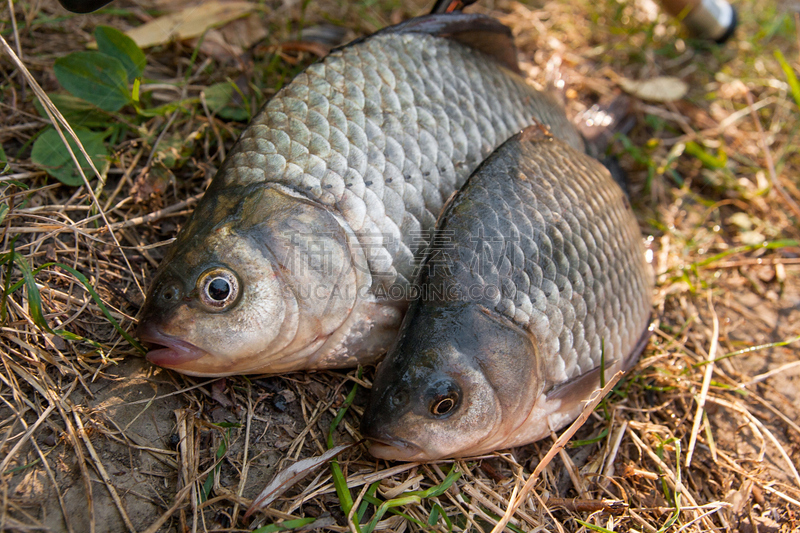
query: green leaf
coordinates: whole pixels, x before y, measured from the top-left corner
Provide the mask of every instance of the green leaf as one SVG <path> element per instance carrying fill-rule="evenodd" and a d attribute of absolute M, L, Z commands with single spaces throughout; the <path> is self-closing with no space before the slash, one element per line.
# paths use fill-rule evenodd
<path fill-rule="evenodd" d="M 571 448 L 575 448 L 595 443 L 600 441 L 604 439 L 607 435 L 609 431 L 608 428 L 604 428 L 599 435 L 593 438 L 582 440 L 570 441 L 567 445 Z"/>
<path fill-rule="evenodd" d="M 261 527 L 253 531 L 253 533 L 273 533 L 281 531 L 287 531 L 308 525 L 316 521 L 316 518 L 310 517 L 308 518 L 303 518 L 291 520 L 287 520 L 280 523 L 276 523 Z"/>
<path fill-rule="evenodd" d="M 56 77 L 63 87 L 73 95 L 92 103 L 104 110 L 114 112 L 133 101 L 128 89 L 128 80 L 125 67 L 118 59 L 102 53 L 90 51 L 72 53 L 55 61 L 54 70 Z"/>
<path fill-rule="evenodd" d="M 348 516 L 354 504 L 346 479 L 339 465 L 338 460 L 334 459 L 330 463 L 333 482 L 340 501 L 340 506 L 345 516 Z M 354 385 L 337 414 L 331 423 L 327 438 L 327 445 L 328 449 L 334 448 L 333 438 L 333 434 L 352 403 L 355 397 L 357 391 L 358 385 Z M 353 523 L 356 533 L 361 533 L 361 529 L 359 523 Z M 360 366 L 357 373 L 359 379 L 362 373 L 362 369 Z"/>
<path fill-rule="evenodd" d="M 225 119 L 239 121 L 245 121 L 249 119 L 250 115 L 247 109 L 239 105 L 232 104 L 233 96 L 238 93 L 237 87 L 229 81 L 218 83 L 213 85 L 204 90 L 206 102 L 210 110 Z"/>
<path fill-rule="evenodd" d="M 6 154 L 1 143 L 0 146 L 0 175 L 7 173 L 9 171 L 9 167 Z"/>
<path fill-rule="evenodd" d="M 372 520 L 364 529 L 364 533 L 372 533 L 375 529 L 378 523 L 383 516 L 389 509 L 413 504 L 417 504 L 421 502 L 421 497 L 414 495 L 409 496 L 405 496 L 385 501 L 378 507 Z"/>
<path fill-rule="evenodd" d="M 110 115 L 96 106 L 85 100 L 68 94 L 49 94 L 50 99 L 67 121 L 73 128 L 77 127 L 103 129 L 108 127 L 112 121 Z M 34 103 L 39 115 L 45 118 L 49 118 L 40 101 L 37 99 Z"/>
<path fill-rule="evenodd" d="M 11 255 L 12 261 L 14 261 L 22 272 L 25 285 L 27 290 L 28 308 L 30 317 L 37 327 L 49 333 L 54 333 L 45 319 L 42 307 L 42 301 L 39 289 L 35 281 L 33 272 L 31 266 L 25 258 L 12 250 Z"/>
<path fill-rule="evenodd" d="M 140 101 L 140 96 L 141 78 L 135 78 L 133 81 L 132 95 L 132 99 L 135 104 L 138 105 Z"/>
<path fill-rule="evenodd" d="M 174 102 L 170 102 L 154 108 L 144 109 L 137 107 L 137 111 L 141 116 L 146 117 L 166 116 L 177 110 L 180 110 L 184 113 L 188 113 L 195 104 L 199 103 L 199 98 L 188 98 L 186 99 Z"/>
<path fill-rule="evenodd" d="M 48 127 L 36 140 L 32 148 L 31 159 L 36 165 L 66 185 L 71 186 L 83 185 L 83 181 L 67 149 L 54 127 Z M 109 166 L 108 158 L 109 154 L 103 141 L 104 134 L 80 128 L 73 128 L 76 134 L 99 171 L 103 174 Z M 90 178 L 93 173 L 90 166 L 72 138 L 67 137 L 69 143 L 85 174 Z"/>
<path fill-rule="evenodd" d="M 701 146 L 693 141 L 688 141 L 685 146 L 685 152 L 690 155 L 694 156 L 702 162 L 705 167 L 712 169 L 717 169 L 724 168 L 727 163 L 727 153 L 721 148 L 718 149 L 718 153 L 716 157 L 710 154 Z"/>
<path fill-rule="evenodd" d="M 132 39 L 115 28 L 101 25 L 96 27 L 94 34 L 100 52 L 119 60 L 127 72 L 127 78 L 129 82 L 133 82 L 137 78 L 142 77 L 146 61 L 145 54 Z"/>

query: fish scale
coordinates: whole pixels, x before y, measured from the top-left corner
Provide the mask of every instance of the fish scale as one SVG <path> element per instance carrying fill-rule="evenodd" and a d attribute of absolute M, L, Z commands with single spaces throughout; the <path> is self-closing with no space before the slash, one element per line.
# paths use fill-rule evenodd
<path fill-rule="evenodd" d="M 483 305 L 496 310 L 531 332 L 542 344 L 545 352 L 560 356 L 563 361 L 553 366 L 547 378 L 554 383 L 564 382 L 599 366 L 601 341 L 610 353 L 623 353 L 635 344 L 649 315 L 649 296 L 646 272 L 641 266 L 643 254 L 641 246 L 619 246 L 621 242 L 639 243 L 642 237 L 626 203 L 621 200 L 622 191 L 610 180 L 598 180 L 586 166 L 553 151 L 546 151 L 544 156 L 526 144 L 523 148 L 509 147 L 508 162 L 500 157 L 482 169 L 482 180 L 467 185 L 446 215 L 459 221 L 446 226 L 453 235 L 454 248 L 449 255 L 453 262 L 454 277 L 463 288 L 473 282 L 474 264 L 478 261 L 485 273 L 475 282 L 502 288 L 495 299 L 484 299 Z M 493 236 L 491 252 L 474 250 L 476 230 Z M 537 302 L 537 311 L 543 311 L 545 320 L 532 323 L 529 302 Z M 528 252 L 517 248 L 521 233 L 530 236 Z M 524 187 L 515 186 L 509 175 L 529 176 Z M 429 282 L 434 285 L 453 280 L 434 275 Z M 586 286 L 591 287 L 590 296 L 586 297 Z M 457 218 L 468 209 L 469 216 Z"/>
<path fill-rule="evenodd" d="M 302 73 L 272 99 L 244 132 L 217 178 L 230 188 L 268 181 L 282 183 L 303 192 L 315 201 L 336 207 L 354 231 L 371 235 L 368 260 L 373 271 L 387 273 L 386 279 L 406 282 L 411 278 L 420 249 L 425 246 L 424 232 L 433 226 L 444 201 L 499 142 L 529 124 L 533 117 L 547 124 L 574 146 L 582 148 L 582 142 L 551 97 L 533 90 L 523 79 L 486 60 L 485 56 L 461 44 L 433 36 L 416 34 L 378 35 L 356 47 L 342 49 Z"/>
<path fill-rule="evenodd" d="M 651 307 L 652 273 L 646 262 L 640 231 L 626 196 L 601 163 L 553 138 L 540 126 L 532 126 L 504 143 L 481 164 L 441 214 L 432 247 L 417 279 L 420 297 L 412 302 L 396 344 L 378 368 L 361 432 L 373 441 L 369 451 L 380 459 L 425 460 L 485 453 L 538 440 L 572 420 L 600 381 L 599 374 L 628 368 L 638 355 L 649 322 Z"/>

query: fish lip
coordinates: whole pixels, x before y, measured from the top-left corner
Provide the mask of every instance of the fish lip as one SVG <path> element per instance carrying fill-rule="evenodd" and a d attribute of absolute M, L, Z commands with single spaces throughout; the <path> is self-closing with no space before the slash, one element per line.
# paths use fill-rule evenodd
<path fill-rule="evenodd" d="M 374 458 L 398 461 L 408 461 L 425 460 L 427 456 L 421 447 L 403 439 L 395 438 L 379 438 L 368 436 L 369 442 L 369 452 Z"/>
<path fill-rule="evenodd" d="M 163 333 L 154 324 L 144 323 L 137 330 L 137 335 L 148 350 L 145 358 L 154 365 L 165 367 L 176 367 L 201 358 L 209 354 L 192 344 Z"/>

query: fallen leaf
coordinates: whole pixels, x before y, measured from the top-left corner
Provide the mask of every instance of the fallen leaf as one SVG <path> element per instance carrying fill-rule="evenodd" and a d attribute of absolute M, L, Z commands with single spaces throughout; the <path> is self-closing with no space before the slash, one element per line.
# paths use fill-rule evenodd
<path fill-rule="evenodd" d="M 646 101 L 659 103 L 672 102 L 682 99 L 688 91 L 688 85 L 683 81 L 677 78 L 665 76 L 644 80 L 633 80 L 626 78 L 619 79 L 619 86 L 625 91 L 634 96 Z"/>
<path fill-rule="evenodd" d="M 227 61 L 238 58 L 248 49 L 268 36 L 268 31 L 267 27 L 259 14 L 255 13 L 246 17 L 233 21 L 218 29 L 208 31 L 199 44 L 200 38 L 194 39 L 189 43 L 193 48 L 200 44 L 200 49 L 203 53 L 221 61 Z"/>
<path fill-rule="evenodd" d="M 247 518 L 255 511 L 268 505 L 306 476 L 345 450 L 353 446 L 352 444 L 336 446 L 321 455 L 301 460 L 295 463 L 279 473 L 255 499 L 243 517 Z"/>
<path fill-rule="evenodd" d="M 244 18 L 237 20 L 227 25 L 219 30 L 227 43 L 244 49 L 248 49 L 268 36 L 268 27 L 257 13 Z"/>
<path fill-rule="evenodd" d="M 165 15 L 125 33 L 141 48 L 146 48 L 176 40 L 185 40 L 200 36 L 210 28 L 217 27 L 242 17 L 256 10 L 255 4 L 241 1 L 222 2 L 217 0 L 213 0 L 196 5 L 187 7 L 178 12 Z"/>

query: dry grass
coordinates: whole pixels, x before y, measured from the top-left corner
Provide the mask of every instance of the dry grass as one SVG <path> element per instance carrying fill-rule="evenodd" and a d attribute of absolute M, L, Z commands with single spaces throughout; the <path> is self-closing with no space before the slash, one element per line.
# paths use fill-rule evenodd
<path fill-rule="evenodd" d="M 34 110 L 32 87 L 6 53 L 0 57 L 0 141 L 10 164 L 0 178 L 2 232 L 0 364 L 0 531 L 237 531 L 300 518 L 316 518 L 310 526 L 335 531 L 354 529 L 354 515 L 375 495 L 387 500 L 442 483 L 453 466 L 462 476 L 440 496 L 409 502 L 380 518 L 380 531 L 449 530 L 444 512 L 455 531 L 491 531 L 512 503 L 518 507 L 507 523 L 515 531 L 796 531 L 800 526 L 800 343 L 780 345 L 800 335 L 800 257 L 798 216 L 792 204 L 800 201 L 797 105 L 772 50 L 780 49 L 792 67 L 798 68 L 797 20 L 785 7 L 749 1 L 738 3 L 742 23 L 737 39 L 722 48 L 693 47 L 681 38 L 682 30 L 662 16 L 653 19 L 647 4 L 623 0 L 599 5 L 584 1 L 525 6 L 514 2 L 483 3 L 478 9 L 497 14 L 515 30 L 531 81 L 547 88 L 563 77 L 569 114 L 614 94 L 617 79 L 674 75 L 690 82 L 689 96 L 676 104 L 638 104 L 636 129 L 614 145 L 628 174 L 643 233 L 650 236 L 658 280 L 656 300 L 657 327 L 641 361 L 571 440 L 592 441 L 559 451 L 544 442 L 479 458 L 430 464 L 393 465 L 371 459 L 360 444 L 338 456 L 356 505 L 346 517 L 328 466 L 318 468 L 263 510 L 244 520 L 246 508 L 275 474 L 298 460 L 323 454 L 330 425 L 354 384 L 360 384 L 354 403 L 332 434 L 335 445 L 359 441 L 358 422 L 372 373 L 315 373 L 205 381 L 185 377 L 149 366 L 114 328 L 100 306 L 72 273 L 51 263 L 65 264 L 86 276 L 108 312 L 126 332 L 132 330 L 146 284 L 167 244 L 211 177 L 242 124 L 218 119 L 202 108 L 150 119 L 116 140 L 113 163 L 103 186 L 89 174 L 92 189 L 61 186 L 30 163 L 30 143 L 47 122 Z M 289 23 L 312 25 L 327 21 L 346 26 L 351 37 L 424 11 L 424 6 L 323 1 L 310 3 L 302 16 L 300 2 L 268 2 L 260 17 L 271 33 L 257 48 L 235 58 L 203 49 L 192 62 L 193 44 L 172 44 L 149 51 L 146 78 L 154 85 L 154 104 L 198 95 L 203 88 L 228 77 L 241 85 L 247 106 L 254 108 L 311 59 L 274 45 L 293 39 Z M 68 17 L 52 0 L 9 3 L 0 19 L 0 32 L 46 92 L 57 91 L 52 60 L 86 45 L 97 22 L 127 28 L 149 18 L 149 5 L 118 0 L 106 14 Z M 165 139 L 192 139 L 163 182 L 153 180 Z M 685 150 L 690 140 L 728 161 L 720 168 L 711 168 Z M 361 523 L 370 520 L 377 507 L 369 505 Z"/>

